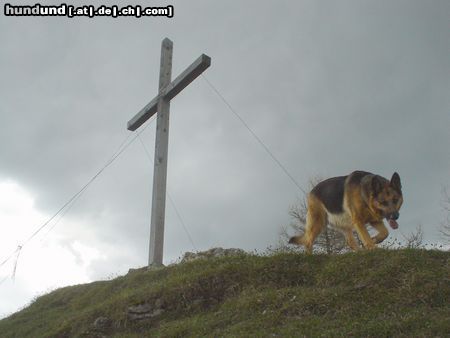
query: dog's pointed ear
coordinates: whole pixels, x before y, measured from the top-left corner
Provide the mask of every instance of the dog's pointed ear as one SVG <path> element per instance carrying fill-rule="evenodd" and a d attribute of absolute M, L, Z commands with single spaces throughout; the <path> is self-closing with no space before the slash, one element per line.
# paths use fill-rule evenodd
<path fill-rule="evenodd" d="M 383 188 L 383 182 L 381 181 L 379 176 L 375 175 L 374 177 L 373 175 L 371 182 L 372 190 L 375 195 L 379 195 L 378 194 Z"/>
<path fill-rule="evenodd" d="M 399 174 L 396 172 L 395 171 L 391 179 L 390 184 L 392 187 L 398 191 L 401 191 L 402 185 L 401 187 L 401 182 Z"/>

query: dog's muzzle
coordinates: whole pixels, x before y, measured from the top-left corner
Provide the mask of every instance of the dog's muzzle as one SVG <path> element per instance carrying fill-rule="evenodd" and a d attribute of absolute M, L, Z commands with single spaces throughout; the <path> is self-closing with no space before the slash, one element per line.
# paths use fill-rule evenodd
<path fill-rule="evenodd" d="M 392 229 L 397 229 L 399 225 L 398 226 L 397 220 L 399 217 L 399 212 L 394 212 L 386 217 L 387 220 Z"/>

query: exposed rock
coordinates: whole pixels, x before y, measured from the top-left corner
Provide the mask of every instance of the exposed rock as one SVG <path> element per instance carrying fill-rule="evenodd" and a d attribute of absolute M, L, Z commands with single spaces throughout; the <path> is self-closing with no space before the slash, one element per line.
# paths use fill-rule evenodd
<path fill-rule="evenodd" d="M 93 323 L 89 329 L 82 333 L 81 337 L 98 338 L 106 338 L 108 333 L 111 331 L 113 324 L 112 320 L 106 317 L 102 316 L 96 319 Z"/>
<path fill-rule="evenodd" d="M 212 248 L 208 250 L 200 252 L 186 252 L 183 256 L 180 262 L 181 263 L 189 262 L 198 259 L 206 259 L 216 257 L 239 255 L 245 254 L 245 251 L 241 249 L 235 248 L 224 249 L 219 247 L 215 247 L 217 248 Z M 128 274 L 136 273 L 140 273 L 148 271 L 155 271 L 166 268 L 164 265 L 153 265 L 137 268 L 131 268 L 128 270 Z M 170 264 L 169 266 L 174 266 L 180 263 L 175 262 Z"/>
<path fill-rule="evenodd" d="M 129 269 L 127 274 L 140 273 L 142 273 L 148 271 L 155 271 L 160 270 L 165 268 L 165 265 L 161 264 L 152 264 L 152 265 L 139 268 L 131 268 Z"/>
<path fill-rule="evenodd" d="M 148 268 L 146 265 L 145 267 L 135 268 L 131 268 L 129 269 L 127 274 L 129 274 L 139 272 L 143 272 L 147 270 Z"/>
<path fill-rule="evenodd" d="M 99 317 L 94 321 L 93 326 L 93 328 L 96 329 L 101 330 L 110 328 L 112 324 L 112 322 L 109 318 L 105 317 Z"/>
<path fill-rule="evenodd" d="M 186 252 L 183 257 L 181 261 L 181 263 L 189 262 L 198 259 L 206 259 L 216 257 L 239 255 L 245 254 L 245 251 L 241 249 L 234 248 L 224 249 L 219 247 L 217 248 L 212 248 L 206 251 L 193 253 L 194 252 Z"/>
<path fill-rule="evenodd" d="M 160 315 L 165 311 L 162 308 L 162 302 L 158 298 L 154 304 L 146 303 L 134 306 L 130 306 L 127 311 L 127 315 L 129 320 L 135 321 L 140 320 L 152 318 Z"/>

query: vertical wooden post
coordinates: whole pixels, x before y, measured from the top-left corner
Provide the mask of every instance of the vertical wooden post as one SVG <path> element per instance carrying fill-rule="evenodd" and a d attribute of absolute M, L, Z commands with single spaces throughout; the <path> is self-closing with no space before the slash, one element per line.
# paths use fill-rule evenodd
<path fill-rule="evenodd" d="M 169 100 L 164 99 L 163 95 L 160 94 L 157 109 L 157 119 L 155 149 L 153 185 L 151 224 L 149 250 L 149 266 L 161 266 L 163 258 L 164 232 L 165 210 L 167 173 L 168 148 L 169 126 L 170 104 Z M 160 70 L 159 89 L 160 93 L 171 82 L 173 43 L 166 37 L 162 42 Z"/>

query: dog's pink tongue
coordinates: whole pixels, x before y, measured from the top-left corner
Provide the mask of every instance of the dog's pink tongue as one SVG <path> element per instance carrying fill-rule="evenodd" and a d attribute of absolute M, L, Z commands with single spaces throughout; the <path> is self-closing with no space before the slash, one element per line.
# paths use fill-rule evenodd
<path fill-rule="evenodd" d="M 391 219 L 388 220 L 390 226 L 391 226 L 392 229 L 396 229 L 398 228 L 398 224 L 395 220 Z"/>

